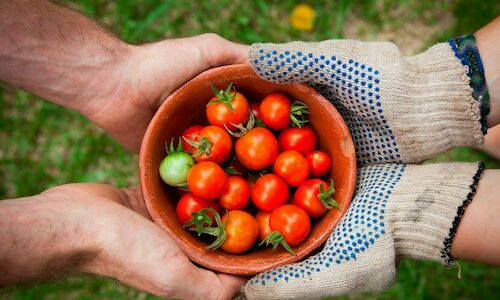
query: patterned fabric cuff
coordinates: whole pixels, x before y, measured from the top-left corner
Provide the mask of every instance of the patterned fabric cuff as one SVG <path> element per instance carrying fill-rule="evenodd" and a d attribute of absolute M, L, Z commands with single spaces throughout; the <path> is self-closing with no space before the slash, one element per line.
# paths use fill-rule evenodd
<path fill-rule="evenodd" d="M 480 102 L 481 122 L 481 128 L 484 135 L 487 131 L 486 121 L 486 117 L 490 111 L 489 98 L 488 90 L 484 74 L 484 70 L 478 48 L 477 47 L 476 40 L 473 34 L 469 34 L 458 38 L 449 40 L 448 42 L 455 54 L 455 55 L 468 70 L 467 74 L 470 79 L 470 85 L 473 91 L 473 98 Z"/>
<path fill-rule="evenodd" d="M 471 202 L 477 191 L 477 186 L 485 168 L 483 161 L 478 164 L 478 169 L 472 180 L 474 180 L 470 186 L 470 191 L 467 196 L 464 200 L 461 206 L 458 207 L 457 214 L 454 219 L 448 235 L 444 242 L 444 247 L 441 251 L 441 255 L 444 266 L 450 267 L 454 264 L 456 259 L 451 255 L 451 245 L 452 243 L 461 220 L 468 206 Z"/>

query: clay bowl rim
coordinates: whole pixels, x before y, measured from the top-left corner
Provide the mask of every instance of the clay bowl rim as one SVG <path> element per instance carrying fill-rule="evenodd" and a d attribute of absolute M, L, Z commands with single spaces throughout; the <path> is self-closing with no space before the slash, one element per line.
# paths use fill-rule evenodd
<path fill-rule="evenodd" d="M 189 244 L 174 233 L 172 229 L 166 225 L 160 212 L 154 210 L 151 203 L 156 196 L 147 186 L 153 183 L 148 183 L 149 178 L 148 167 L 148 157 L 152 155 L 153 150 L 147 147 L 154 144 L 150 141 L 154 126 L 169 107 L 169 102 L 198 81 L 209 80 L 221 72 L 260 78 L 247 64 L 241 64 L 218 67 L 205 71 L 183 85 L 168 97 L 161 105 L 153 117 L 146 130 L 141 146 L 139 158 L 139 171 L 141 192 L 149 213 L 153 221 L 163 229 L 174 239 L 185 254 L 194 262 L 206 268 L 223 273 L 248 276 L 257 274 L 265 270 L 299 261 L 323 244 L 346 213 L 353 196 L 356 182 L 356 160 L 353 141 L 349 130 L 344 120 L 335 107 L 314 89 L 302 83 L 276 84 L 282 87 L 293 89 L 304 89 L 322 105 L 328 105 L 333 108 L 330 112 L 334 114 L 333 118 L 341 121 L 337 125 L 347 138 L 347 147 L 352 148 L 352 154 L 346 159 L 349 163 L 346 181 L 347 185 L 345 193 L 347 198 L 341 205 L 341 211 L 332 216 L 331 211 L 321 218 L 330 218 L 329 227 L 315 236 L 315 240 L 304 246 L 300 245 L 295 257 L 290 255 L 278 260 L 267 261 L 254 265 L 245 265 L 244 259 L 240 266 L 221 265 L 220 261 L 211 257 L 211 251 L 202 251 L 194 246 Z M 226 253 L 222 255 L 234 256 Z"/>

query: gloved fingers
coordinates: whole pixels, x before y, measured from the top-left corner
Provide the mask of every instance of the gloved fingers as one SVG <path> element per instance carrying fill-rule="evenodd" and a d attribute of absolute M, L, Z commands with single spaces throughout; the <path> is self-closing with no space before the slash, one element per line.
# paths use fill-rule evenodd
<path fill-rule="evenodd" d="M 400 52 L 394 44 L 386 42 L 364 42 L 352 40 L 329 40 L 320 42 L 293 42 L 281 44 L 265 43 L 258 43 L 251 46 L 249 57 L 250 63 L 258 74 L 268 80 L 279 83 L 290 82 L 303 82 L 333 85 L 337 83 L 345 85 L 347 81 L 352 82 L 357 78 L 361 79 L 375 76 L 374 72 L 380 64 L 391 63 L 400 56 Z"/>
<path fill-rule="evenodd" d="M 328 50 L 321 47 L 319 43 L 291 42 L 283 44 L 274 44 L 270 43 L 264 44 L 252 44 L 250 52 L 249 59 L 254 70 L 262 77 L 270 81 L 279 83 L 290 82 L 307 82 L 312 83 L 321 76 L 325 76 L 326 67 L 332 64 L 332 55 L 327 55 Z"/>
<path fill-rule="evenodd" d="M 262 273 L 249 280 L 245 287 L 245 294 L 250 299 L 314 299 L 332 295 L 344 295 L 369 290 L 380 290 L 386 288 L 393 281 L 395 274 L 395 251 L 392 233 L 385 212 L 388 199 L 393 189 L 405 171 L 406 166 L 399 164 L 387 164 L 360 168 L 358 172 L 358 182 L 356 194 L 346 214 L 330 236 L 321 252 L 303 261 L 273 269 Z"/>

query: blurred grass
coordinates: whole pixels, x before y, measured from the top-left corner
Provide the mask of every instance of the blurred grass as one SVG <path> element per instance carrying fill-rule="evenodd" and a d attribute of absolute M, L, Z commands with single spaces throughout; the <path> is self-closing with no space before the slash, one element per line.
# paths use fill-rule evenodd
<path fill-rule="evenodd" d="M 313 41 L 332 38 L 388 39 L 394 41 L 407 53 L 414 53 L 449 37 L 474 31 L 500 14 L 500 2 L 492 0 L 424 1 L 413 0 L 357 1 L 340 0 L 334 1 L 302 1 L 314 7 L 316 12 L 315 26 L 312 32 L 301 32 L 289 27 L 288 16 L 298 1 L 247 1 L 243 0 L 223 1 L 191 1 L 157 0 L 131 1 L 79 0 L 64 3 L 87 14 L 128 42 L 136 44 L 160 39 L 194 35 L 206 32 L 215 32 L 226 38 L 244 43 L 263 42 L 284 42 L 299 39 Z M 124 150 L 95 126 L 78 114 L 41 100 L 27 93 L 0 85 L 0 198 L 19 197 L 38 193 L 52 186 L 70 182 L 103 182 L 123 186 L 138 184 L 137 173 L 137 157 Z M 358 295 L 351 299 L 497 299 L 500 295 L 500 273 L 497 268 L 471 263 L 462 263 L 462 279 L 457 279 L 457 269 L 448 270 L 433 262 L 403 261 L 400 266 L 398 280 L 387 292 Z M 68 279 L 31 286 L 13 287 L 0 290 L 0 299 L 155 299 L 155 297 L 124 286 L 112 280 L 89 277 L 73 277 Z M 467 148 L 456 148 L 438 157 L 432 161 L 485 161 L 488 168 L 500 168 L 500 163 L 478 150 Z"/>

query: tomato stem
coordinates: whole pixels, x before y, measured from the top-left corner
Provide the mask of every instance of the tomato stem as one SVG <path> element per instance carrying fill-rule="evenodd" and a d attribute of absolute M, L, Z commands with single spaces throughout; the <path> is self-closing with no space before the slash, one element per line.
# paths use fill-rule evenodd
<path fill-rule="evenodd" d="M 177 148 L 174 148 L 174 141 L 173 137 L 170 141 L 170 143 L 169 145 L 166 141 L 165 144 L 165 152 L 167 152 L 167 154 L 173 154 L 179 152 L 184 152 L 184 147 L 182 144 L 181 138 L 180 140 L 179 138 L 179 143 L 177 144 Z"/>
<path fill-rule="evenodd" d="M 231 103 L 233 101 L 236 96 L 236 91 L 234 87 L 232 81 L 227 87 L 225 91 L 221 90 L 217 90 L 217 88 L 212 84 L 211 83 L 211 88 L 214 94 L 217 98 L 210 101 L 208 104 L 209 105 L 212 103 L 223 103 L 229 108 L 231 112 L 234 112 L 234 109 Z"/>
<path fill-rule="evenodd" d="M 178 148 L 174 148 L 174 138 L 172 138 L 169 145 L 166 141 L 165 144 L 165 149 L 167 154 L 172 154 L 178 152 L 184 152 L 184 151 L 183 145 L 181 140 L 180 138 L 177 147 Z"/>
<path fill-rule="evenodd" d="M 311 113 L 308 110 L 308 106 L 304 103 L 300 101 L 294 101 L 291 106 L 290 117 L 291 121 L 293 125 L 300 128 L 304 125 L 309 121 L 306 115 Z"/>
<path fill-rule="evenodd" d="M 265 237 L 259 245 L 260 246 L 264 244 L 267 246 L 271 243 L 273 247 L 273 251 L 275 251 L 280 244 L 291 254 L 295 256 L 297 255 L 295 253 L 285 240 L 283 236 L 280 232 L 276 231 L 272 231 Z"/>
<path fill-rule="evenodd" d="M 259 127 L 266 128 L 266 126 L 264 122 L 262 120 L 258 118 L 256 118 L 255 121 L 255 127 Z"/>
<path fill-rule="evenodd" d="M 241 137 L 245 135 L 252 129 L 255 127 L 255 117 L 252 112 L 250 112 L 248 121 L 246 125 L 230 123 L 232 125 L 238 129 L 238 131 L 234 132 L 232 131 L 224 124 L 225 129 L 227 130 L 229 134 L 235 137 Z"/>
<path fill-rule="evenodd" d="M 208 215 L 209 210 L 210 209 L 206 208 L 196 212 L 191 213 L 192 218 L 181 226 L 184 228 L 190 227 L 193 225 L 197 226 L 194 228 L 190 228 L 190 230 L 193 229 L 197 232 L 198 236 L 199 236 L 204 232 L 205 224 L 209 227 L 211 226 L 213 222 L 211 218 Z"/>
<path fill-rule="evenodd" d="M 197 151 L 191 155 L 194 157 L 196 157 L 202 154 L 209 155 L 210 155 L 211 151 L 212 145 L 208 139 L 199 135 L 194 135 L 194 139 L 191 139 L 184 137 L 183 138 L 189 145 L 197 149 Z"/>
<path fill-rule="evenodd" d="M 207 210 L 205 211 L 210 211 L 213 215 L 215 219 L 217 227 L 207 227 L 201 226 L 201 234 L 197 229 L 199 228 L 189 228 L 190 231 L 197 231 L 200 236 L 202 233 L 214 236 L 217 238 L 214 242 L 207 246 L 208 249 L 215 250 L 219 248 L 225 241 L 227 237 L 226 226 L 227 226 L 228 218 L 222 223 L 219 213 L 212 208 L 206 208 L 201 211 Z M 209 226 L 213 225 L 211 221 Z"/>
<path fill-rule="evenodd" d="M 323 188 L 323 184 L 320 184 L 318 196 L 318 198 L 325 208 L 330 209 L 335 208 L 333 207 L 340 209 L 340 204 L 331 196 L 335 193 L 334 184 L 334 183 L 332 179 L 330 179 L 330 185 L 326 190 Z"/>

